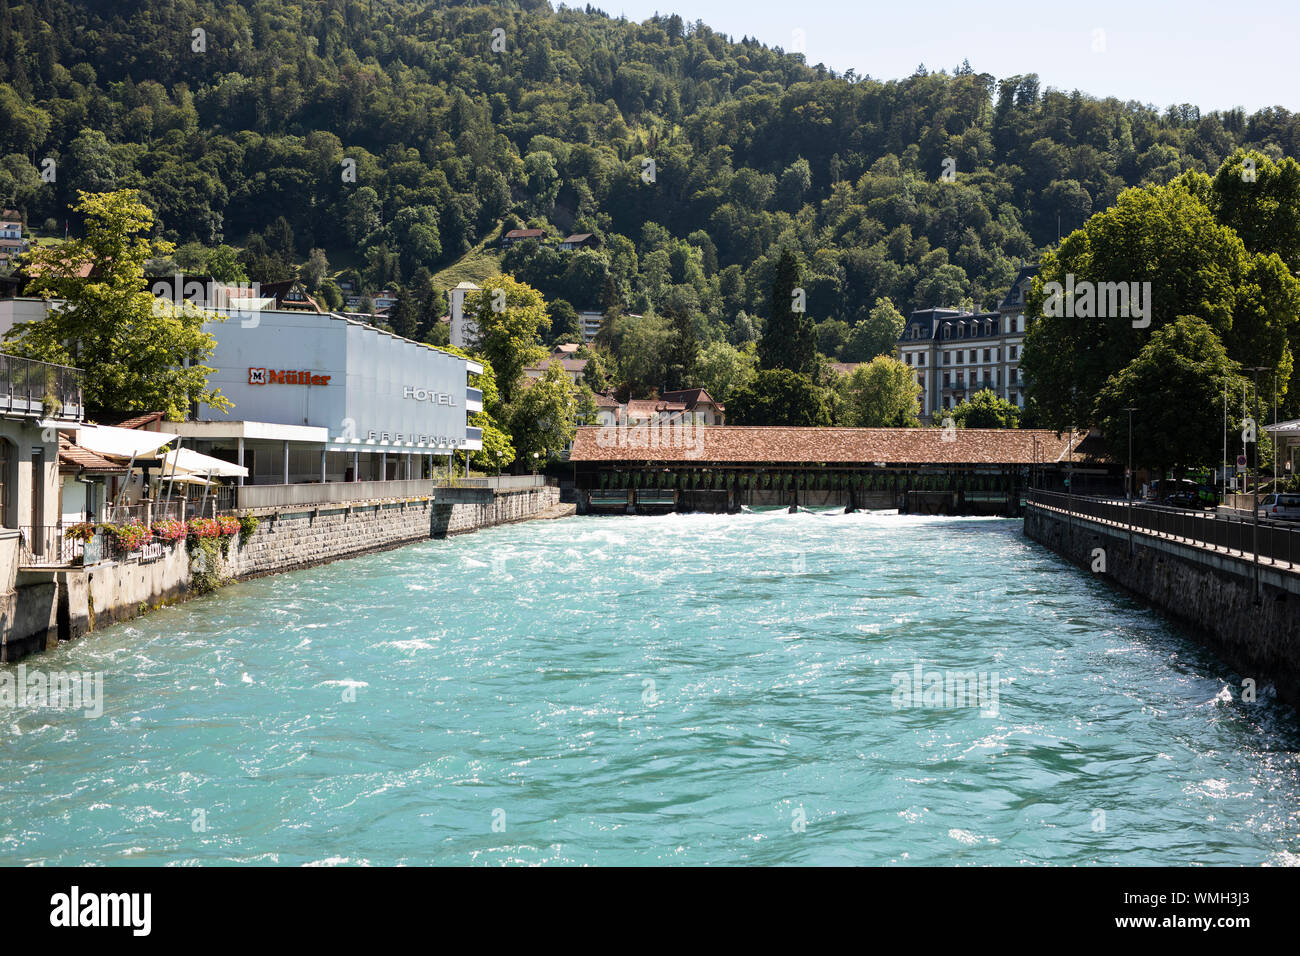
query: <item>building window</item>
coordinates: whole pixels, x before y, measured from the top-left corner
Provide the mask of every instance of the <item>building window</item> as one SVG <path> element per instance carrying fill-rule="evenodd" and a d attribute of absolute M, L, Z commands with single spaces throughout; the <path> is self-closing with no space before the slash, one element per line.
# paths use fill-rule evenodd
<path fill-rule="evenodd" d="M 945 388 L 950 387 L 951 383 L 950 378 L 950 373 L 946 371 L 943 375 L 943 385 Z"/>
<path fill-rule="evenodd" d="M 1014 345 L 1009 346 L 1008 357 L 1011 360 L 1015 360 L 1017 357 L 1018 348 Z"/>
<path fill-rule="evenodd" d="M 956 354 L 956 364 L 960 365 L 964 363 L 964 358 L 965 354 L 964 350 L 959 350 Z"/>
<path fill-rule="evenodd" d="M 918 357 L 920 361 L 917 363 L 921 366 L 925 366 L 926 362 L 926 357 L 925 353 L 920 353 Z"/>
<path fill-rule="evenodd" d="M 983 356 L 983 360 L 986 364 L 991 361 L 991 349 L 984 349 Z"/>
<path fill-rule="evenodd" d="M 952 356 L 951 352 L 945 351 L 943 354 L 943 365 L 950 365 Z"/>
<path fill-rule="evenodd" d="M 1016 383 L 1018 380 L 1018 368 L 1012 367 L 1009 371 L 1009 381 L 1012 383 Z"/>

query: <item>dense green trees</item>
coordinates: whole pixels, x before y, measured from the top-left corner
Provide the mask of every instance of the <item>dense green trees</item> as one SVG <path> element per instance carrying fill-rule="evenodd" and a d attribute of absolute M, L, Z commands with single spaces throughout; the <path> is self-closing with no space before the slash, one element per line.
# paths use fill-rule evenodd
<path fill-rule="evenodd" d="M 759 365 L 765 370 L 786 369 L 806 375 L 812 371 L 815 364 L 816 337 L 806 306 L 806 291 L 801 284 L 801 268 L 797 257 L 790 249 L 782 249 L 775 265 L 775 274 L 772 281 L 767 323 L 758 344 Z"/>
<path fill-rule="evenodd" d="M 912 368 L 894 358 L 881 355 L 856 369 L 840 383 L 844 406 L 844 424 L 859 427 L 914 427 L 919 425 L 920 399 L 921 390 Z"/>
<path fill-rule="evenodd" d="M 187 302 L 177 303 L 153 295 L 145 285 L 144 263 L 152 256 L 171 254 L 170 243 L 152 243 L 148 237 L 153 223 L 151 213 L 133 190 L 81 196 L 76 209 L 85 219 L 85 236 L 58 247 L 37 247 L 27 254 L 26 267 L 34 277 L 32 291 L 63 302 L 42 321 L 16 324 L 6 335 L 5 350 L 46 361 L 82 367 L 85 371 L 85 401 L 94 408 L 130 412 L 161 410 L 172 419 L 183 420 L 195 402 L 225 410 L 231 403 L 207 382 L 214 369 L 203 364 L 212 354 L 217 341 L 201 327 L 220 318 Z M 84 263 L 96 264 L 91 276 L 82 275 Z"/>
<path fill-rule="evenodd" d="M 1237 399 L 1241 385 L 1239 366 L 1229 358 L 1226 349 L 1211 325 L 1197 316 L 1180 316 L 1158 329 L 1130 363 L 1108 381 L 1096 401 L 1097 423 L 1118 449 L 1127 441 L 1129 420 L 1126 408 L 1133 408 L 1132 437 L 1137 463 L 1152 465 L 1158 474 L 1183 466 L 1202 467 L 1221 460 L 1224 429 L 1224 389 L 1232 396 L 1233 430 L 1237 430 Z"/>
<path fill-rule="evenodd" d="M 1019 426 L 1021 412 L 1019 407 L 1001 398 L 992 389 L 982 389 L 968 399 L 957 404 L 946 416 L 951 418 L 957 427 L 974 428 L 1014 428 Z"/>
<path fill-rule="evenodd" d="M 1060 428 L 1097 421 L 1099 396 L 1131 364 L 1162 328 L 1183 315 L 1200 319 L 1222 343 L 1226 355 L 1241 366 L 1266 368 L 1265 380 L 1278 382 L 1284 410 L 1298 407 L 1287 386 L 1295 370 L 1291 343 L 1300 332 L 1300 284 L 1281 258 L 1291 253 L 1292 227 L 1278 219 L 1275 209 L 1300 209 L 1300 168 L 1290 159 L 1278 165 L 1258 154 L 1255 171 L 1260 194 L 1240 194 L 1221 171 L 1214 181 L 1192 173 L 1165 185 L 1125 190 L 1113 207 L 1098 214 L 1042 258 L 1042 275 L 1027 298 L 1027 312 L 1039 316 L 1026 338 L 1021 367 L 1030 383 L 1030 394 L 1045 423 Z M 1232 157 L 1223 169 L 1240 180 L 1244 153 Z M 1243 226 L 1252 236 L 1252 251 L 1226 219 Z"/>
<path fill-rule="evenodd" d="M 31 224 L 63 220 L 79 189 L 135 187 L 154 210 L 161 239 L 245 247 L 244 269 L 259 282 L 283 278 L 316 247 L 335 262 L 356 262 L 368 292 L 445 267 L 511 220 L 598 234 L 601 248 L 571 254 L 538 250 L 535 263 L 505 271 L 574 308 L 649 314 L 677 292 L 696 296 L 702 341 L 747 342 L 766 319 L 780 249 L 793 249 L 804 263 L 809 320 L 859 326 L 882 297 L 902 311 L 965 300 L 988 307 L 1022 263 L 1133 185 L 1162 184 L 1189 170 L 1210 174 L 1240 146 L 1273 160 L 1300 151 L 1300 119 L 1284 110 L 1203 114 L 1186 104 L 1166 110 L 1054 90 L 1032 75 L 998 79 L 971 71 L 925 72 L 890 82 L 843 77 L 747 39 L 734 43 L 705 26 L 662 15 L 637 24 L 588 8 L 551 10 L 547 4 L 344 0 L 138 0 L 130 5 L 0 1 L 7 35 L 0 47 L 0 202 L 15 203 Z M 1231 224 L 1254 253 L 1251 227 L 1286 222 L 1287 206 L 1250 201 Z M 1273 179 L 1260 164 L 1259 193 L 1290 190 L 1288 166 Z M 839 359 L 869 360 L 861 335 Z M 505 30 L 506 50 L 493 51 L 490 30 Z M 190 40 L 195 23 L 207 30 L 202 52 Z M 1225 201 L 1233 199 L 1230 176 L 1215 184 Z M 939 177 L 946 158 L 955 160 L 955 180 Z M 58 170 L 53 182 L 42 180 L 46 159 Z M 648 182 L 642 160 L 655 162 Z"/>
<path fill-rule="evenodd" d="M 522 387 L 525 368 L 539 364 L 547 354 L 540 344 L 542 335 L 550 323 L 542 296 L 533 288 L 505 274 L 494 278 L 489 286 L 480 292 L 468 293 L 465 303 L 465 316 L 477 326 L 477 350 L 488 359 L 496 372 L 496 383 L 504 402 L 510 403 Z"/>
<path fill-rule="evenodd" d="M 808 376 L 786 369 L 761 370 L 732 396 L 727 412 L 729 424 L 752 426 L 778 425 L 791 426 L 827 426 L 833 422 L 823 390 L 817 387 Z"/>
<path fill-rule="evenodd" d="M 543 3 L 400 0 L 136 0 L 132 4 L 0 3 L 0 203 L 19 207 L 27 223 L 85 228 L 70 208 L 80 189 L 133 187 L 155 212 L 153 237 L 181 244 L 176 260 L 187 270 L 265 282 L 298 275 L 329 305 L 342 299 L 327 264 L 344 265 L 361 293 L 400 288 L 404 302 L 389 320 L 424 342 L 446 341 L 444 282 L 432 277 L 464 256 L 532 287 L 546 306 L 553 341 L 573 336 L 577 311 L 603 313 L 601 372 L 638 395 L 693 378 L 738 395 L 748 388 L 755 342 L 766 367 L 800 370 L 827 410 L 841 409 L 816 355 L 861 363 L 891 352 L 904 314 L 940 304 L 991 308 L 1022 264 L 1070 236 L 1043 259 L 1046 273 L 1153 281 L 1154 319 L 1148 328 L 1047 322 L 1030 336 L 1024 370 L 1046 390 L 1037 403 L 1051 423 L 1080 422 L 1095 412 L 1093 397 L 1177 315 L 1198 315 L 1216 331 L 1232 359 L 1296 377 L 1290 346 L 1300 252 L 1300 166 L 1300 116 L 1278 109 L 1201 114 L 1194 106 L 1152 107 L 1054 90 L 1033 74 L 1000 79 L 965 68 L 886 81 L 843 77 L 747 38 L 737 42 L 671 15 L 635 23 L 591 9 L 553 9 Z M 548 242 L 497 248 L 502 230 L 523 225 L 596 235 L 597 248 L 565 251 Z M 518 369 L 502 365 L 502 391 L 512 399 Z M 195 23 L 207 30 L 202 52 L 190 40 Z M 493 28 L 505 30 L 505 51 L 491 49 Z"/>

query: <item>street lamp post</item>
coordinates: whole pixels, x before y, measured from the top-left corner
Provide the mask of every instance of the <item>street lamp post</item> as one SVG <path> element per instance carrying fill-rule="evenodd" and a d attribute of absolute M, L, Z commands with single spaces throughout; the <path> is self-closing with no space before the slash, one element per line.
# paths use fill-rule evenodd
<path fill-rule="evenodd" d="M 1133 505 L 1132 486 L 1133 482 L 1132 431 L 1133 412 L 1137 410 L 1136 407 L 1125 407 L 1124 410 L 1128 412 L 1128 463 L 1126 471 L 1125 492 L 1128 506 L 1129 544 L 1130 556 L 1133 552 Z"/>
<path fill-rule="evenodd" d="M 1258 458 L 1259 448 L 1258 431 L 1259 427 L 1258 402 L 1258 376 L 1260 371 L 1265 371 L 1268 367 L 1251 367 L 1247 370 L 1254 372 L 1254 392 L 1253 397 L 1254 413 L 1253 420 L 1255 427 L 1255 473 L 1252 490 L 1253 557 L 1256 601 L 1261 595 L 1258 540 L 1259 522 L 1258 494 L 1259 466 Z"/>

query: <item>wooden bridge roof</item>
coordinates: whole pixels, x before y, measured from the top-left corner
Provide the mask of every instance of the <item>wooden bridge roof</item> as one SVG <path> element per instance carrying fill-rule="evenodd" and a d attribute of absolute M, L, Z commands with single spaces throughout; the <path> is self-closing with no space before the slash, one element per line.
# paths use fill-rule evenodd
<path fill-rule="evenodd" d="M 736 426 L 654 427 L 640 426 L 578 427 L 569 460 L 576 463 L 628 462 L 774 464 L 945 464 L 1026 465 L 1066 461 L 1071 449 L 1071 435 L 1048 430 L 1026 429 L 957 429 L 946 434 L 942 428 L 740 427 Z M 1074 433 L 1073 443 L 1076 462 L 1084 433 Z"/>

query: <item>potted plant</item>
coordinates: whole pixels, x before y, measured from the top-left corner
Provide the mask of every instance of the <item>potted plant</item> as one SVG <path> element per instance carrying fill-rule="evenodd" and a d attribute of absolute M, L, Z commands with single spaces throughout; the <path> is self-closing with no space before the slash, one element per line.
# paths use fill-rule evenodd
<path fill-rule="evenodd" d="M 84 542 L 89 542 L 95 534 L 95 527 L 93 523 L 87 522 L 81 522 L 70 526 L 66 529 L 64 535 L 65 539 Z"/>

